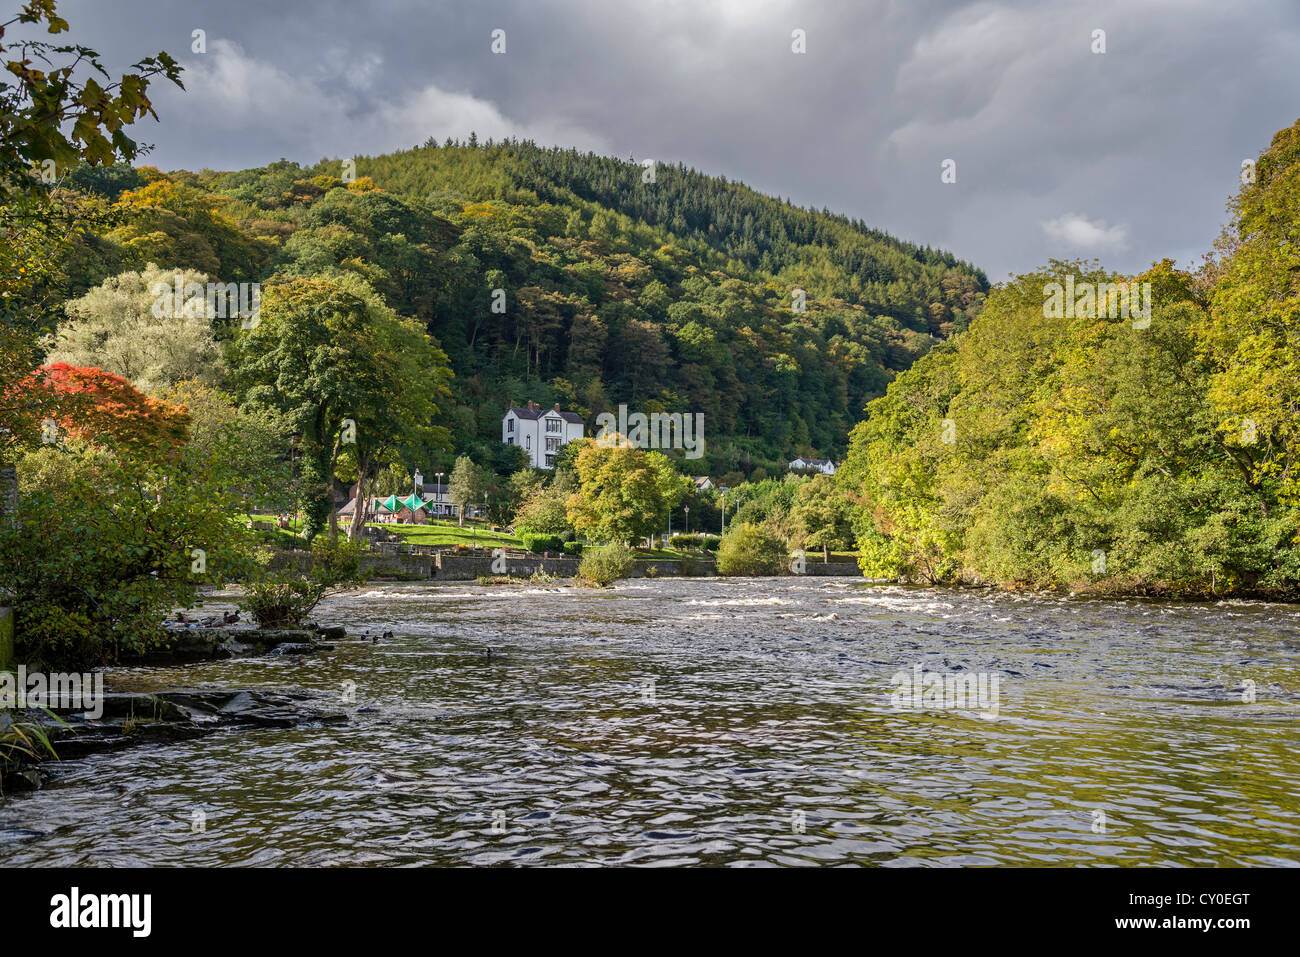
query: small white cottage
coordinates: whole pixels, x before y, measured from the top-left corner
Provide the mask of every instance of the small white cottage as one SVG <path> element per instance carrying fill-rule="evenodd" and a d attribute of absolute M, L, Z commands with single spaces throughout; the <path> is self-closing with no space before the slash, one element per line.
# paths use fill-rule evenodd
<path fill-rule="evenodd" d="M 799 457 L 791 461 L 788 466 L 789 471 L 816 471 L 828 475 L 834 475 L 836 471 L 836 466 L 831 460 Z"/>

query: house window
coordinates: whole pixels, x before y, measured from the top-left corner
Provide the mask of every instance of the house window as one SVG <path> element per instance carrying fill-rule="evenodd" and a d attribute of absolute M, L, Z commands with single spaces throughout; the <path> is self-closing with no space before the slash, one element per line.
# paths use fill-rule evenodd
<path fill-rule="evenodd" d="M 553 452 L 557 450 L 559 446 L 559 439 L 552 437 L 546 437 L 546 451 Z"/>
<path fill-rule="evenodd" d="M 507 432 L 512 434 L 515 430 L 515 420 L 511 418 L 507 420 Z"/>
<path fill-rule="evenodd" d="M 546 420 L 546 431 L 549 433 L 557 433 L 561 431 L 561 420 L 552 418 Z"/>
<path fill-rule="evenodd" d="M 513 436 L 509 436 L 508 438 L 507 436 L 506 444 L 510 444 L 511 445 L 515 444 L 514 442 L 514 438 Z"/>
<path fill-rule="evenodd" d="M 556 455 L 546 455 L 545 458 L 547 468 L 554 466 Z"/>
<path fill-rule="evenodd" d="M 527 450 L 531 450 L 531 436 L 525 436 L 525 447 Z"/>

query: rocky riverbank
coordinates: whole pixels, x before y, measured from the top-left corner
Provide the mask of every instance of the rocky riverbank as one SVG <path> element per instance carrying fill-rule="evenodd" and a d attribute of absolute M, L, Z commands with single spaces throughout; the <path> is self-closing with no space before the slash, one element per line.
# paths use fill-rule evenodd
<path fill-rule="evenodd" d="M 297 727 L 305 724 L 345 722 L 347 714 L 327 706 L 323 697 L 294 690 L 217 690 L 206 688 L 181 688 L 157 693 L 105 692 L 102 713 L 93 719 L 84 712 L 32 708 L 0 713 L 0 734 L 13 725 L 38 729 L 46 736 L 60 761 L 138 745 L 184 740 L 226 730 Z M 264 629 L 216 618 L 196 622 L 181 619 L 165 623 L 169 640 L 145 653 L 123 655 L 122 666 L 177 665 L 245 657 L 309 655 L 334 650 L 327 641 L 347 638 L 344 627 L 311 625 L 301 629 Z M 47 779 L 54 758 L 44 754 L 39 762 L 25 755 L 15 754 L 0 762 L 0 794 L 39 788 Z"/>
<path fill-rule="evenodd" d="M 56 712 L 57 718 L 37 708 L 0 716 L 0 720 L 10 720 L 38 727 L 47 735 L 60 760 L 68 760 L 139 745 L 185 740 L 224 731 L 292 727 L 347 722 L 348 716 L 320 693 L 286 690 L 219 690 L 195 688 L 182 688 L 149 694 L 128 692 L 104 693 L 102 714 L 93 720 L 84 713 Z M 41 763 L 25 763 L 7 770 L 1 783 L 4 793 L 40 788 L 48 778 L 51 760 Z"/>
<path fill-rule="evenodd" d="M 168 621 L 165 625 L 169 641 L 146 652 L 123 654 L 120 664 L 127 665 L 185 664 L 202 661 L 266 655 L 309 654 L 332 650 L 332 646 L 326 642 L 344 639 L 347 631 L 341 626 L 324 627 L 312 625 L 299 629 L 267 629 L 238 624 L 221 624 L 202 622 Z"/>

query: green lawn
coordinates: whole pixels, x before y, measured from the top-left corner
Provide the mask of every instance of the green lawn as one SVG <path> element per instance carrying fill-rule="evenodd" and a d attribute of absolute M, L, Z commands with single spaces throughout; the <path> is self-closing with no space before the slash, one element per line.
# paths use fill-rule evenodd
<path fill-rule="evenodd" d="M 296 542 L 299 547 L 304 547 L 305 543 L 296 534 L 301 527 L 301 521 L 295 522 L 291 518 L 292 530 L 286 529 L 280 529 L 275 525 L 277 516 L 269 515 L 244 515 L 238 517 L 245 521 L 249 520 L 265 526 L 265 530 L 275 531 L 277 545 L 286 548 L 293 548 Z"/>
<path fill-rule="evenodd" d="M 708 559 L 712 557 L 712 553 L 707 553 L 697 550 L 662 548 L 649 549 L 645 548 L 637 548 L 634 555 L 638 559 L 669 560 L 679 560 L 685 558 Z"/>
<path fill-rule="evenodd" d="M 423 525 L 367 523 L 373 527 L 380 528 L 397 536 L 405 543 L 415 545 L 497 545 L 520 548 L 522 544 L 518 538 L 505 532 L 493 532 L 479 523 L 468 521 L 462 528 L 453 523 L 444 523 Z M 302 522 L 291 520 L 291 529 L 276 529 L 279 542 L 286 547 L 292 547 Z M 275 528 L 276 517 L 268 515 L 246 515 L 241 518 L 263 524 L 269 528 Z M 300 547 L 303 543 L 301 539 L 296 539 Z"/>
<path fill-rule="evenodd" d="M 518 537 L 507 532 L 493 532 L 481 524 L 470 520 L 462 528 L 453 522 L 432 524 L 398 524 L 366 523 L 398 536 L 406 544 L 428 546 L 454 546 L 460 544 L 471 546 L 523 548 L 523 542 Z M 656 548 L 652 549 L 640 548 L 635 551 L 636 559 L 679 560 L 685 558 L 712 560 L 713 554 L 691 549 Z M 296 541 L 300 548 L 303 540 L 295 538 L 295 531 L 301 527 L 301 522 L 295 522 L 292 530 L 277 529 L 277 539 L 283 547 L 292 547 Z M 242 517 L 274 528 L 276 517 L 268 515 L 251 515 Z M 600 546 L 588 546 L 588 551 Z M 832 562 L 838 557 L 832 553 Z M 814 559 L 820 561 L 820 553 Z M 815 557 L 810 553 L 809 561 Z"/>
<path fill-rule="evenodd" d="M 522 548 L 522 543 L 517 537 L 506 532 L 493 532 L 484 526 L 467 522 L 463 528 L 453 522 L 446 524 L 441 522 L 437 524 L 385 524 L 367 523 L 398 536 L 405 544 L 418 545 L 451 546 L 460 544 L 471 545 Z"/>

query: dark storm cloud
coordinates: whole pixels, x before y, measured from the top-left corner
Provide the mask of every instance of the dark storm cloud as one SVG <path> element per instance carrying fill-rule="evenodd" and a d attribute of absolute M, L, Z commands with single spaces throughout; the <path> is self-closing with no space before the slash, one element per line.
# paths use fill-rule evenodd
<path fill-rule="evenodd" d="M 168 168 L 241 168 L 284 156 L 301 160 L 385 151 L 448 136 L 518 136 L 619 155 L 686 163 L 798 202 L 857 216 L 912 241 L 951 249 L 999 278 L 1058 256 L 1091 255 L 1116 268 L 1138 269 L 1165 255 L 1185 263 L 1211 246 L 1243 159 L 1257 155 L 1274 131 L 1300 116 L 1300 8 L 1290 0 L 1255 0 L 1245 12 L 1216 0 L 1068 2 L 803 2 L 776 0 L 431 3 L 407 0 L 299 2 L 256 0 L 63 0 L 78 39 L 96 46 L 114 66 L 164 48 L 186 63 L 186 92 L 157 96 L 161 124 L 147 124 L 143 137 L 158 146 L 150 161 Z M 506 54 L 492 55 L 489 34 L 498 27 L 506 32 Z M 791 53 L 791 30 L 806 30 L 807 54 Z M 939 181 L 944 159 L 956 161 L 957 183 Z M 195 29 L 206 30 L 207 53 L 190 52 Z M 1095 29 L 1106 30 L 1106 54 L 1091 52 Z"/>

